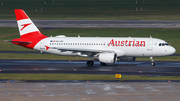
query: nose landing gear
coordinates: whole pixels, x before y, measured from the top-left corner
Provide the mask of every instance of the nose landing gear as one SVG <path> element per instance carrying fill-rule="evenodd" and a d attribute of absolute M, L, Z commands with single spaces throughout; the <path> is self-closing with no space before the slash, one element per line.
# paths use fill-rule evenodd
<path fill-rule="evenodd" d="M 154 57 L 150 57 L 151 61 L 151 66 L 155 66 Z"/>

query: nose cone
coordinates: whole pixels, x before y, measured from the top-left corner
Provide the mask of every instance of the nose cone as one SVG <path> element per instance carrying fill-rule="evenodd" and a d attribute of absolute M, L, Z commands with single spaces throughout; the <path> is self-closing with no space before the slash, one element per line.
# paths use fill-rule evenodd
<path fill-rule="evenodd" d="M 169 50 L 168 48 L 168 53 L 171 55 L 175 53 L 176 51 L 176 49 L 175 48 L 171 46 Z"/>

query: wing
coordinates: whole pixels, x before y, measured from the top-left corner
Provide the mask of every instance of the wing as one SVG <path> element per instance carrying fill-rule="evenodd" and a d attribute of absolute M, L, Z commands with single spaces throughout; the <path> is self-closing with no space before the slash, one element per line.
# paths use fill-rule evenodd
<path fill-rule="evenodd" d="M 54 47 L 50 47 L 50 49 L 57 49 L 63 51 L 68 51 L 79 52 L 83 54 L 85 54 L 89 56 L 92 56 L 93 57 L 99 53 L 108 52 L 108 53 L 115 52 L 113 50 L 109 50 L 95 49 L 90 49 L 86 48 L 88 49 L 82 48 L 68 48 Z"/>
<path fill-rule="evenodd" d="M 90 52 L 94 53 L 107 52 L 113 52 L 113 50 L 107 50 L 95 49 L 91 49 L 77 48 L 58 48 L 60 47 L 57 48 L 55 49 L 67 51 L 72 51 L 85 52 Z"/>

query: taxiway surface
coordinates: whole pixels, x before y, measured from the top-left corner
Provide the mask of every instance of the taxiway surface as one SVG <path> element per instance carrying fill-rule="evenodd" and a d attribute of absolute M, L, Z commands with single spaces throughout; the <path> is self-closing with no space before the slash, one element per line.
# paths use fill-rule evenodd
<path fill-rule="evenodd" d="M 150 20 L 152 21 L 146 20 L 33 20 L 33 21 L 37 27 L 46 28 L 180 28 L 180 21 L 156 21 Z M 16 20 L 0 20 L 0 27 L 17 27 L 17 23 Z"/>
<path fill-rule="evenodd" d="M 128 62 L 124 62 L 120 61 L 115 64 L 109 64 L 106 66 L 101 66 L 99 62 L 97 61 L 96 60 L 94 66 L 88 66 L 86 65 L 86 61 L 79 61 L 59 60 L 15 60 L 1 59 L 0 62 L 0 67 L 1 73 L 71 73 L 90 74 L 114 74 L 119 73 L 123 75 L 140 75 L 159 76 L 168 76 L 172 75 L 176 76 L 177 74 L 179 77 L 180 73 L 180 62 L 171 62 L 165 61 L 167 62 L 160 61 L 156 61 L 156 66 L 152 67 L 151 65 L 150 67 L 150 61 L 142 61 Z M 141 73 L 138 72 L 141 71 Z"/>
<path fill-rule="evenodd" d="M 0 101 L 179 101 L 180 99 L 179 94 L 180 96 L 180 90 L 179 83 L 167 83 L 169 82 L 157 83 L 135 82 L 131 83 L 127 82 L 122 82 L 120 83 L 0 83 Z"/>
<path fill-rule="evenodd" d="M 0 82 L 0 101 L 111 101 L 109 100 L 116 101 L 175 101 L 179 101 L 180 99 L 179 95 L 180 91 L 179 82 L 166 82 L 168 81 L 160 82 L 157 81 L 153 82 L 147 82 L 145 81 L 141 82 L 137 81 L 133 82 L 90 82 L 89 83 L 85 82 L 79 82 L 77 81 L 73 83 L 69 83 L 53 82 L 54 81 L 48 82 L 44 82 L 38 81 L 40 82 L 11 82 L 7 83 L 3 82 Z M 155 67 L 151 67 L 149 61 L 125 62 L 118 62 L 115 64 L 110 64 L 106 66 L 100 66 L 99 62 L 95 62 L 95 65 L 91 67 L 86 66 L 86 61 L 79 61 L 57 60 L 14 60 L 0 59 L 0 69 L 1 69 L 0 73 L 72 73 L 95 74 L 111 74 L 120 73 L 124 75 L 145 75 L 156 76 L 165 75 L 163 76 L 172 75 L 180 75 L 180 62 L 165 62 L 157 61 Z M 73 70 L 76 69 L 76 71 Z M 141 71 L 141 73 L 138 72 Z"/>

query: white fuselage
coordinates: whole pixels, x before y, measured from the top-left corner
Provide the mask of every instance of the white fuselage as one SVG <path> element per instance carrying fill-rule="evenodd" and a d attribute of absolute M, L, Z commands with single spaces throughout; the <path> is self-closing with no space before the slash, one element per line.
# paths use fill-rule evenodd
<path fill-rule="evenodd" d="M 46 52 L 59 55 L 75 56 L 80 56 L 89 57 L 89 55 L 88 54 L 84 54 L 83 52 L 84 49 L 89 50 L 111 51 L 112 51 L 117 54 L 117 57 L 125 56 L 138 57 L 145 57 L 154 56 L 152 57 L 159 56 L 164 56 L 173 54 L 175 51 L 175 49 L 171 46 L 170 46 L 163 40 L 155 38 L 138 38 L 124 37 L 120 38 L 114 37 L 50 37 L 46 38 L 37 43 L 34 49 L 39 51 Z M 76 50 L 77 48 L 77 51 L 71 51 L 71 49 Z M 166 45 L 161 45 L 160 47 L 160 44 L 164 44 Z M 49 48 L 47 50 L 47 47 L 51 47 Z M 82 51 L 78 51 L 78 50 L 82 50 Z M 62 50 L 65 49 L 67 50 Z"/>

